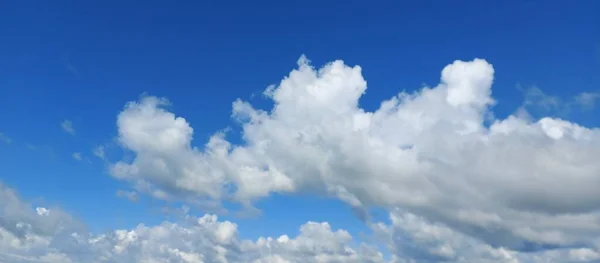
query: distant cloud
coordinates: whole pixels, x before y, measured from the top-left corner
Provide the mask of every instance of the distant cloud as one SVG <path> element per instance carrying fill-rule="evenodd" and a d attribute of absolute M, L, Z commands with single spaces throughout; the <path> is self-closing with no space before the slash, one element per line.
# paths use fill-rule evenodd
<path fill-rule="evenodd" d="M 583 92 L 581 93 L 575 97 L 574 102 L 578 105 L 584 110 L 589 110 L 594 108 L 596 103 L 596 101 L 600 99 L 600 92 Z"/>
<path fill-rule="evenodd" d="M 12 143 L 12 139 L 8 137 L 8 136 L 3 133 L 0 132 L 0 141 L 4 142 L 4 143 L 8 144 Z"/>
<path fill-rule="evenodd" d="M 72 135 L 75 135 L 75 130 L 74 130 L 72 122 L 69 120 L 63 120 L 65 121 L 61 122 L 61 126 L 64 131 Z"/>
<path fill-rule="evenodd" d="M 522 91 L 524 95 L 524 99 L 523 104 L 519 110 L 522 112 L 527 112 L 527 109 L 536 111 L 539 113 L 551 113 L 561 115 L 566 115 L 575 110 L 590 110 L 594 108 L 598 99 L 600 99 L 600 92 L 583 92 L 569 98 L 563 99 L 557 96 L 547 94 L 537 87 L 522 88 L 518 85 L 518 89 Z"/>
<path fill-rule="evenodd" d="M 132 191 L 117 190 L 116 195 L 118 197 L 127 199 L 132 202 L 136 202 L 139 201 L 139 197 L 137 193 Z"/>
<path fill-rule="evenodd" d="M 541 108 L 545 110 L 557 110 L 563 106 L 563 102 L 560 98 L 556 96 L 552 96 L 545 93 L 537 87 L 531 87 L 523 90 L 525 98 L 524 99 L 524 106 L 533 106 Z"/>
<path fill-rule="evenodd" d="M 78 161 L 81 161 L 82 159 L 81 153 L 77 152 L 76 152 L 72 154 L 73 158 Z"/>
<path fill-rule="evenodd" d="M 105 159 L 105 155 L 104 146 L 100 145 L 93 149 L 93 155 L 101 159 Z"/>

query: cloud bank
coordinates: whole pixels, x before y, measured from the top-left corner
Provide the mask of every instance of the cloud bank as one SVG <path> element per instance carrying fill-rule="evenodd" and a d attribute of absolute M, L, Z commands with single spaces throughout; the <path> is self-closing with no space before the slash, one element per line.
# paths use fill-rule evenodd
<path fill-rule="evenodd" d="M 236 202 L 251 210 L 255 201 L 275 193 L 313 193 L 337 198 L 362 211 L 375 207 L 387 209 L 390 214 L 391 224 L 366 221 L 393 255 L 392 262 L 593 262 L 600 260 L 600 234 L 600 161 L 600 131 L 561 119 L 546 117 L 534 120 L 515 114 L 503 119 L 493 118 L 492 109 L 496 102 L 491 94 L 495 70 L 486 60 L 456 61 L 442 69 L 439 85 L 412 92 L 402 92 L 382 102 L 376 111 L 361 109 L 359 101 L 368 88 L 359 66 L 349 66 L 338 60 L 317 69 L 303 56 L 294 70 L 277 85 L 267 88 L 263 93 L 275 103 L 271 110 L 257 109 L 247 101 L 237 100 L 232 104 L 232 117 L 242 125 L 242 145 L 229 142 L 225 133 L 217 132 L 200 148 L 192 145 L 193 129 L 185 119 L 168 111 L 168 99 L 149 96 L 128 103 L 117 118 L 118 140 L 124 149 L 133 153 L 133 160 L 122 160 L 110 164 L 110 173 L 115 178 L 130 182 L 135 190 L 159 199 L 183 201 L 204 207 L 218 207 L 224 202 Z M 83 249 L 92 249 L 95 256 L 105 255 L 105 262 L 384 262 L 380 252 L 369 246 L 351 247 L 351 236 L 343 230 L 334 230 L 326 223 L 306 223 L 296 238 L 283 237 L 252 241 L 241 241 L 235 238 L 236 228 L 233 222 L 220 222 L 211 214 L 182 225 L 168 222 L 152 227 L 141 226 L 135 229 L 82 239 Z M 121 257 L 114 255 L 116 247 L 128 255 Z M 228 230 L 218 234 L 221 225 Z M 212 224 L 210 230 L 203 224 Z"/>

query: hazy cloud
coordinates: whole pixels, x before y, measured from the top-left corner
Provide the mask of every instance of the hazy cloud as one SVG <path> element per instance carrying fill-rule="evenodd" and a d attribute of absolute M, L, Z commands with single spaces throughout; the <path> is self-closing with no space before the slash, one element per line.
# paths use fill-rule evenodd
<path fill-rule="evenodd" d="M 75 130 L 74 130 L 72 122 L 69 120 L 63 120 L 65 121 L 61 122 L 61 128 L 66 132 L 72 135 L 75 135 Z"/>

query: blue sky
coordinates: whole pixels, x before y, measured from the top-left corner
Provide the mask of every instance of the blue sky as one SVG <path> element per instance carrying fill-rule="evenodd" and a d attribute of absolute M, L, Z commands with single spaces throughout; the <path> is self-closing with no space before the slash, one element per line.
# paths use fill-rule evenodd
<path fill-rule="evenodd" d="M 498 103 L 490 107 L 496 119 L 503 119 L 523 108 L 536 120 L 545 116 L 561 118 L 588 128 L 599 127 L 598 110 L 576 99 L 582 94 L 592 94 L 591 103 L 600 88 L 600 4 L 594 1 L 563 2 L 555 1 L 464 1 L 453 2 L 425 1 L 418 3 L 395 1 L 369 3 L 362 1 L 302 1 L 294 3 L 275 1 L 243 1 L 235 2 L 201 1 L 185 3 L 98 1 L 13 1 L 0 4 L 0 131 L 11 143 L 0 143 L 0 180 L 36 206 L 58 207 L 84 222 L 95 233 L 135 227 L 139 223 L 154 225 L 166 219 L 176 220 L 159 212 L 164 207 L 190 206 L 184 201 L 163 202 L 142 192 L 137 203 L 118 196 L 117 191 L 134 191 L 132 183 L 111 176 L 110 167 L 121 160 L 131 160 L 139 153 L 120 145 L 117 118 L 127 103 L 147 95 L 167 98 L 171 103 L 165 109 L 185 119 L 193 129 L 193 146 L 202 148 L 215 132 L 229 128 L 227 139 L 234 144 L 245 144 L 240 123 L 232 119 L 232 103 L 239 98 L 260 109 L 271 110 L 274 102 L 261 94 L 270 84 L 277 84 L 295 68 L 297 59 L 304 53 L 316 69 L 341 58 L 347 66 L 360 65 L 368 89 L 358 103 L 365 111 L 376 111 L 381 103 L 402 91 L 415 92 L 424 86 L 435 87 L 440 81 L 440 71 L 455 60 L 469 61 L 480 57 L 494 66 L 492 97 Z M 356 217 L 347 202 L 338 198 L 314 197 L 312 192 L 290 191 L 259 199 L 256 203 L 263 215 L 250 218 L 230 214 L 220 217 L 237 222 L 242 239 L 294 233 L 306 221 L 327 221 L 336 228 L 346 229 L 359 239 L 373 231 Z M 389 203 L 379 205 L 371 199 L 374 218 L 388 222 Z M 96 157 L 92 151 L 99 146 L 105 147 L 106 160 Z M 66 120 L 72 123 L 73 133 L 68 132 L 60 126 Z M 205 211 L 192 207 L 191 214 L 201 216 Z M 74 158 L 73 153 L 80 153 L 81 161 Z"/>

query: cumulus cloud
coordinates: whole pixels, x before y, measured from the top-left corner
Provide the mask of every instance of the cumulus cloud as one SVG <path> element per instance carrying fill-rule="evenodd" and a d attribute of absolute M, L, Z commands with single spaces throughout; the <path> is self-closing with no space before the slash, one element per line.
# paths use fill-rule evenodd
<path fill-rule="evenodd" d="M 269 111 L 254 108 L 250 103 L 240 100 L 233 102 L 232 117 L 242 125 L 243 144 L 236 145 L 228 141 L 222 132 L 215 133 L 202 149 L 192 146 L 193 129 L 185 119 L 167 110 L 167 99 L 148 96 L 128 103 L 117 119 L 120 144 L 136 156 L 132 161 L 119 161 L 110 166 L 113 177 L 132 182 L 137 189 L 163 199 L 178 199 L 218 203 L 227 199 L 251 207 L 252 201 L 276 193 L 310 192 L 336 197 L 356 208 L 381 207 L 393 211 L 398 208 L 491 246 L 517 251 L 592 246 L 600 234 L 600 163 L 596 160 L 600 153 L 600 131 L 557 118 L 545 117 L 534 120 L 517 115 L 489 121 L 495 101 L 491 95 L 495 69 L 486 60 L 456 61 L 443 68 L 439 85 L 408 93 L 404 91 L 382 102 L 377 110 L 370 112 L 359 107 L 359 100 L 368 88 L 359 66 L 347 66 L 341 61 L 334 61 L 317 70 L 303 56 L 293 71 L 277 85 L 266 88 L 265 95 L 275 103 Z"/>
<path fill-rule="evenodd" d="M 76 152 L 72 154 L 72 156 L 75 160 L 80 161 L 82 160 L 82 158 L 81 154 L 82 153 Z"/>
<path fill-rule="evenodd" d="M 75 130 L 74 130 L 72 122 L 69 120 L 65 120 L 60 124 L 62 129 L 66 132 L 72 135 L 75 135 Z"/>
<path fill-rule="evenodd" d="M 255 240 L 239 239 L 237 224 L 229 221 L 220 221 L 217 216 L 208 214 L 201 217 L 186 215 L 182 222 L 166 222 L 153 226 L 140 225 L 131 229 L 121 229 L 95 235 L 88 232 L 69 216 L 58 209 L 50 209 L 39 207 L 35 209 L 20 199 L 14 191 L 0 184 L 0 211 L 4 211 L 0 216 L 0 262 L 13 263 L 38 262 L 56 263 L 75 262 L 96 262 L 111 263 L 132 262 L 177 263 L 224 262 L 253 262 L 257 263 L 304 262 L 383 262 L 383 255 L 373 247 L 365 245 L 356 246 L 352 237 L 347 231 L 334 229 L 327 223 L 308 222 L 300 227 L 299 233 L 292 237 L 285 235 L 277 237 L 261 237 Z"/>

